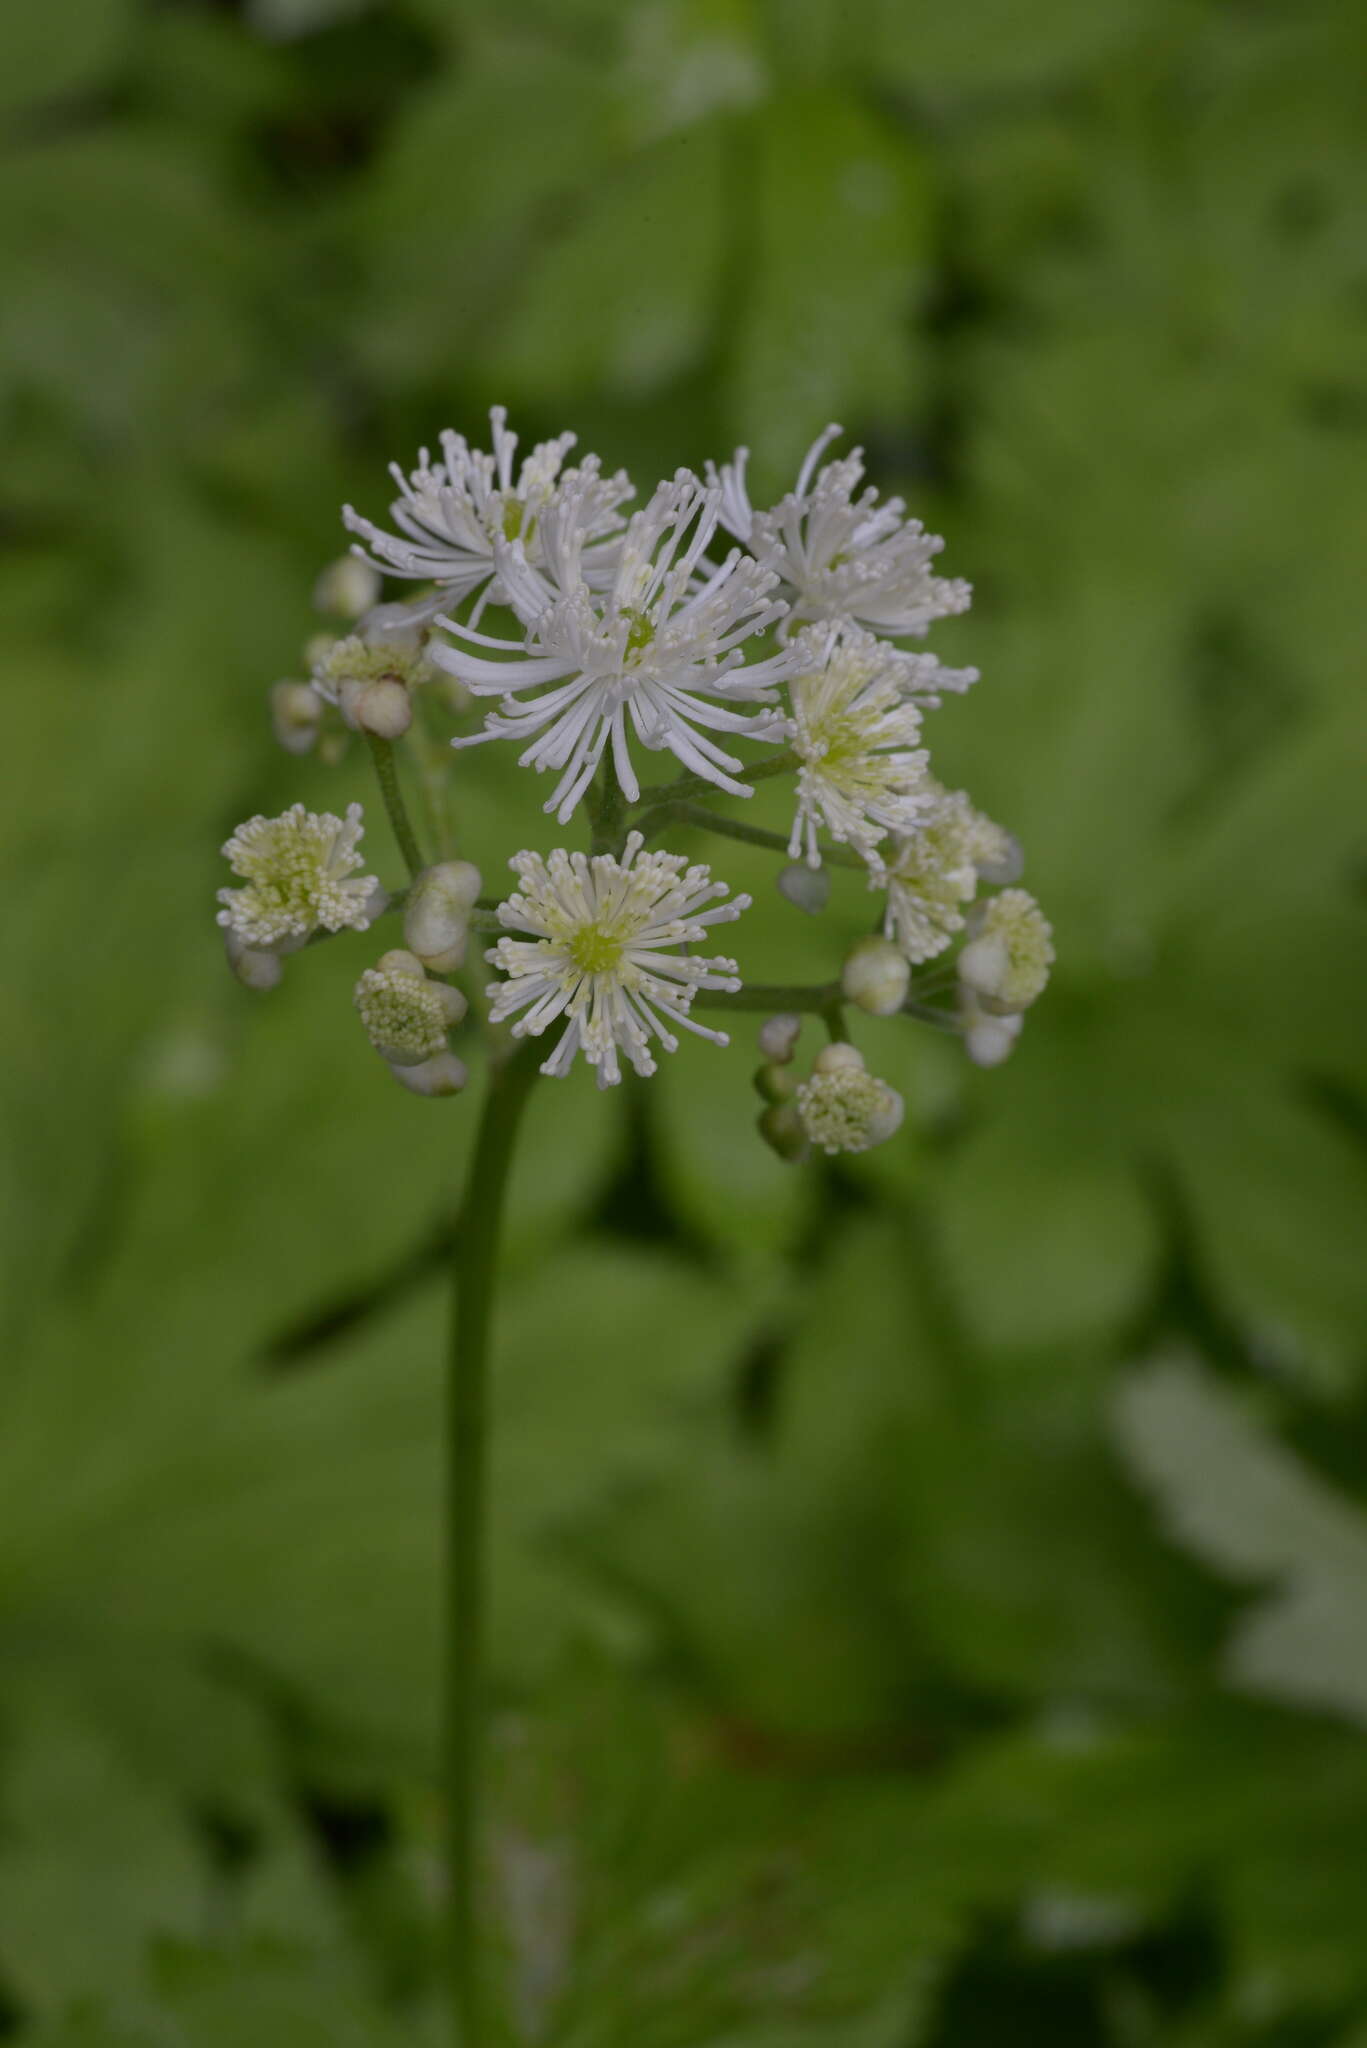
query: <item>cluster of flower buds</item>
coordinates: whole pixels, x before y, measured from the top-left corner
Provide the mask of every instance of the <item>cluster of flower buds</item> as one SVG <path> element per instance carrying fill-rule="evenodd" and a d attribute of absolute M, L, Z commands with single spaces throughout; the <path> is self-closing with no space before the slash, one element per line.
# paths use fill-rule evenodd
<path fill-rule="evenodd" d="M 273 729 L 285 750 L 335 760 L 357 731 L 370 741 L 387 807 L 415 878 L 403 897 L 403 945 L 361 976 L 356 1001 L 371 1040 L 405 1086 L 447 1093 L 464 1071 L 446 1040 L 469 998 L 439 978 L 463 973 L 472 921 L 498 928 L 485 1024 L 518 1038 L 557 1034 L 542 1071 L 559 1076 L 583 1060 L 602 1087 L 655 1069 L 655 1049 L 676 1050 L 682 1031 L 726 1045 L 693 1011 L 757 1006 L 735 960 L 696 949 L 747 907 L 702 865 L 651 847 L 669 824 L 717 829 L 775 849 L 780 893 L 808 916 L 827 910 L 834 872 L 853 870 L 879 899 L 874 932 L 849 948 L 836 980 L 807 991 L 781 991 L 760 1037 L 760 1135 L 783 1158 L 869 1149 L 896 1132 L 903 1103 L 843 1037 L 845 1010 L 929 1020 L 959 1035 L 976 1065 L 995 1066 L 1009 1054 L 1054 961 L 1051 927 L 1025 890 L 1018 842 L 931 771 L 927 718 L 978 678 L 911 643 L 970 604 L 969 585 L 934 573 L 942 542 L 865 482 L 861 451 L 828 459 L 834 426 L 812 444 L 791 490 L 768 509 L 751 502 L 746 449 L 700 477 L 681 469 L 630 511 L 635 488 L 561 434 L 517 460 L 518 440 L 495 407 L 488 452 L 452 432 L 397 480 L 390 529 L 344 507 L 357 546 L 320 575 L 313 598 L 331 626 L 307 647 L 308 680 L 282 679 L 269 693 Z M 373 877 L 358 877 L 359 805 L 341 819 L 295 807 L 278 818 L 248 820 L 224 848 L 243 886 L 220 892 L 230 961 L 246 986 L 273 987 L 284 955 L 323 933 L 367 929 L 386 901 Z M 552 778 L 544 808 L 564 826 L 589 807 L 593 849 L 512 854 L 517 885 L 491 916 L 472 864 L 451 858 L 426 867 L 404 804 L 399 746 L 416 766 L 438 839 L 450 846 L 442 779 L 455 750 L 513 740 L 523 766 Z M 721 797 L 748 799 L 778 772 L 791 778 L 786 832 L 733 825 L 707 808 Z M 792 1071 L 800 1021 L 783 997 L 825 1016 L 833 1035 L 802 1081 Z M 673 755 L 676 783 L 642 787 L 641 755 Z M 408 586 L 400 599 L 383 602 L 385 576 Z"/>

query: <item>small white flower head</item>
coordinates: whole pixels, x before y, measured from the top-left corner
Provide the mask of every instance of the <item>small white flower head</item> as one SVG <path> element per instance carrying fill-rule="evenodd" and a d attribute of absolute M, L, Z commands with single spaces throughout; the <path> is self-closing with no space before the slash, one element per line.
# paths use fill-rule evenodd
<path fill-rule="evenodd" d="M 465 1015 L 466 1001 L 458 990 L 428 979 L 419 960 L 405 950 L 395 949 L 383 955 L 377 966 L 363 972 L 355 987 L 354 1002 L 372 1046 L 394 1067 L 418 1066 L 445 1051 L 448 1030 Z"/>
<path fill-rule="evenodd" d="M 347 554 L 331 562 L 320 574 L 314 586 L 313 603 L 319 612 L 341 618 L 357 619 L 375 603 L 380 594 L 381 578 L 375 566 L 354 554 Z"/>
<path fill-rule="evenodd" d="M 748 895 L 717 904 L 727 891 L 706 866 L 687 866 L 681 856 L 643 851 L 643 836 L 633 831 L 620 858 L 555 850 L 549 857 L 521 852 L 510 863 L 522 887 L 498 908 L 502 924 L 529 937 L 503 937 L 485 956 L 510 978 L 489 988 L 493 1024 L 514 1017 L 513 1036 L 538 1036 L 561 1019 L 566 1028 L 541 1072 L 563 1077 L 581 1050 L 602 1089 L 621 1080 L 619 1053 L 643 1076 L 656 1071 L 649 1041 L 655 1036 L 669 1052 L 678 1049 L 671 1023 L 725 1046 L 727 1035 L 696 1024 L 688 1013 L 698 989 L 734 991 L 740 987 L 734 960 L 677 951 L 708 939 L 710 926 L 734 920 L 751 903 Z"/>
<path fill-rule="evenodd" d="M 1052 941 L 1052 928 L 1029 891 L 1012 887 L 999 893 L 976 914 L 970 939 L 958 959 L 958 974 L 986 1009 L 998 1015 L 1023 1011 L 1037 999 L 1047 984 L 1055 953 Z"/>
<path fill-rule="evenodd" d="M 841 976 L 842 991 L 847 998 L 870 1015 L 892 1015 L 901 1009 L 909 991 L 911 968 L 906 955 L 888 940 L 871 935 L 857 942 L 846 957 Z"/>
<path fill-rule="evenodd" d="M 871 886 L 887 889 L 884 936 L 894 941 L 913 964 L 925 961 L 945 950 L 965 923 L 964 906 L 973 900 L 978 886 L 977 856 L 998 830 L 976 810 L 963 792 L 950 792 L 928 781 L 929 808 L 920 826 L 909 838 L 899 839 L 871 877 Z"/>
<path fill-rule="evenodd" d="M 462 644 L 433 649 L 433 658 L 478 696 L 502 698 L 480 734 L 452 742 L 459 747 L 501 737 L 527 743 L 520 763 L 560 775 L 545 808 L 567 824 L 609 747 L 615 779 L 631 802 L 641 793 L 629 749 L 632 736 L 648 750 L 668 750 L 687 768 L 734 795 L 749 796 L 752 789 L 734 777 L 743 764 L 707 735 L 721 731 L 777 742 L 785 725 L 777 711 L 745 714 L 731 707 L 740 702 L 773 704 L 776 684 L 795 670 L 789 649 L 745 665 L 742 645 L 783 617 L 773 573 L 735 550 L 716 568 L 704 559 L 718 521 L 719 497 L 682 470 L 629 521 L 610 580 L 599 591 L 585 575 L 577 487 L 567 487 L 539 522 L 544 571 L 535 566 L 521 541 L 495 544 L 496 560 L 508 600 L 527 629 L 525 643 L 491 638 L 448 619 L 442 622 Z M 491 648 L 503 658 L 492 660 L 469 651 L 471 646 Z"/>
<path fill-rule="evenodd" d="M 863 1058 L 853 1046 L 840 1042 L 824 1048 L 815 1061 L 811 1078 L 798 1086 L 795 1099 L 798 1116 L 810 1140 L 829 1154 L 863 1152 L 888 1140 L 900 1126 L 905 1111 L 902 1097 L 885 1082 L 868 1073 Z"/>
<path fill-rule="evenodd" d="M 316 814 L 297 804 L 275 819 L 258 815 L 239 826 L 221 850 L 246 887 L 219 890 L 217 921 L 249 949 L 279 952 L 295 951 L 316 930 L 366 929 L 384 902 L 375 877 L 354 873 L 364 862 L 358 847 L 364 830 L 362 806 L 352 803 L 343 819 L 328 813 Z"/>
<path fill-rule="evenodd" d="M 931 806 L 927 751 L 918 747 L 922 713 L 902 692 L 903 656 L 861 629 L 849 625 L 839 628 L 808 628 L 792 643 L 801 667 L 789 686 L 793 711 L 787 737 L 798 759 L 798 803 L 788 850 L 793 859 L 804 854 L 809 867 L 821 866 L 818 832 L 823 825 L 836 841 L 850 844 L 867 860 L 887 833 L 910 834 Z"/>
<path fill-rule="evenodd" d="M 438 973 L 451 973 L 463 965 L 468 941 L 470 913 L 480 893 L 482 879 L 479 870 L 467 861 L 448 861 L 426 869 L 415 880 L 409 892 L 404 911 L 404 935 L 413 953 L 428 967 Z"/>
<path fill-rule="evenodd" d="M 280 680 L 273 685 L 269 693 L 269 705 L 273 731 L 277 741 L 288 753 L 300 755 L 310 752 L 317 742 L 323 715 L 323 705 L 316 691 L 308 684 L 293 680 Z"/>
<path fill-rule="evenodd" d="M 573 513 L 584 571 L 591 579 L 609 574 L 622 528 L 621 504 L 634 494 L 626 472 L 604 477 L 598 457 L 588 456 L 578 467 L 565 469 L 565 458 L 577 438 L 569 432 L 536 446 L 514 474 L 518 437 L 507 429 L 505 408 L 493 407 L 490 414 L 493 453 L 471 448 L 463 436 L 447 430 L 440 438 L 441 459 L 433 463 L 426 448 L 420 451 L 418 467 L 407 477 L 395 464 L 390 469 L 400 492 L 390 511 L 399 533 L 388 533 L 345 506 L 344 523 L 370 547 L 364 558 L 393 576 L 433 583 L 435 590 L 404 608 L 408 619 L 431 617 L 483 589 L 483 602 L 507 600 L 496 573 L 496 543 L 518 541 L 535 567 L 547 564 L 542 539 L 547 513 L 573 497 Z"/>
<path fill-rule="evenodd" d="M 758 1034 L 759 1047 L 766 1060 L 785 1065 L 793 1059 L 802 1027 L 802 1017 L 796 1013 L 780 1013 L 766 1019 Z"/>
<path fill-rule="evenodd" d="M 744 472 L 748 450 L 738 449 L 733 463 L 707 473 L 720 492 L 725 525 L 762 561 L 774 569 L 791 595 L 793 615 L 801 619 L 850 619 L 892 636 L 922 635 L 936 619 L 967 610 L 972 594 L 968 583 L 936 577 L 929 568 L 944 543 L 906 515 L 904 501 L 895 497 L 880 504 L 874 487 L 855 495 L 864 474 L 861 450 L 818 468 L 822 453 L 842 429 L 833 424 L 811 445 L 793 491 L 767 513 L 752 510 Z M 973 671 L 943 671 L 936 690 L 963 688 L 976 677 Z"/>

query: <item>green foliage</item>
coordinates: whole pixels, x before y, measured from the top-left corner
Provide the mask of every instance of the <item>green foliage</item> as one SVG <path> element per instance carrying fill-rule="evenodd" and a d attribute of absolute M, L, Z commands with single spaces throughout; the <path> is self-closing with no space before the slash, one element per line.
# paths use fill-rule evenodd
<path fill-rule="evenodd" d="M 0 1427 L 0 2035 L 28 2048 L 435 2043 L 437 1552 L 443 1287 L 474 1105 L 417 1101 L 389 1083 L 349 1008 L 368 941 L 312 947 L 264 999 L 227 977 L 211 919 L 219 841 L 251 811 L 369 797 L 360 757 L 329 768 L 271 750 L 263 691 L 299 665 L 313 574 L 340 547 L 339 502 L 382 512 L 385 463 L 503 400 L 529 439 L 563 428 L 645 478 L 751 443 L 757 488 L 779 490 L 826 419 L 839 417 L 980 590 L 936 644 L 985 675 L 934 717 L 938 761 L 1019 834 L 1058 941 L 1057 975 L 1008 1067 L 978 1075 L 943 1041 L 869 1019 L 859 1040 L 910 1105 L 897 1142 L 861 1161 L 793 1172 L 755 1140 L 751 1047 L 687 1047 L 645 1088 L 542 1087 L 515 1178 L 497 1378 L 493 1559 L 497 1780 L 490 1883 L 504 1940 L 499 2048 L 1015 2048 L 1362 2048 L 1364 1855 L 1364 1259 L 1360 587 L 1363 499 L 1361 25 L 1338 5 L 838 6 L 830 0 L 259 1 L 235 8 L 73 1 L 7 10 L 0 32 L 0 391 L 6 699 Z M 825 976 L 871 912 L 852 874 L 817 920 L 782 901 L 762 850 L 728 844 L 716 865 L 757 899 L 736 940 L 755 979 Z M 491 888 L 538 791 L 498 747 L 464 757 L 456 832 Z M 396 854 L 372 804 L 372 862 L 394 880 Z M 764 788 L 755 819 L 784 828 L 783 796 Z"/>

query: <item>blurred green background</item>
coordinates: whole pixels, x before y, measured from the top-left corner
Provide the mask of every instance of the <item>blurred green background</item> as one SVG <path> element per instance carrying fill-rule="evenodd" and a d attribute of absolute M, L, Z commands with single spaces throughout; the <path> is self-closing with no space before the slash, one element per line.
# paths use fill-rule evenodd
<path fill-rule="evenodd" d="M 0 14 L 5 744 L 5 1340 L 0 1395 L 0 2036 L 32 2048 L 340 2048 L 442 2039 L 434 1993 L 436 1582 L 441 1274 L 474 1106 L 408 1098 L 386 1081 L 348 1006 L 365 941 L 318 949 L 258 1000 L 227 977 L 212 920 L 220 841 L 250 812 L 371 797 L 362 762 L 291 761 L 269 740 L 265 687 L 296 669 L 343 499 L 382 515 L 385 465 L 504 400 L 529 440 L 567 426 L 641 482 L 751 442 L 759 491 L 777 491 L 826 419 L 841 419 L 977 585 L 975 610 L 934 637 L 984 681 L 932 721 L 940 770 L 1018 832 L 1060 948 L 1056 978 L 1007 1068 L 981 1075 L 930 1033 L 870 1022 L 861 1042 L 912 1105 L 900 1139 L 867 1159 L 793 1173 L 755 1141 L 749 1051 L 689 1047 L 646 1087 L 543 1086 L 515 1187 L 496 1415 L 497 1888 L 511 2041 L 586 2048 L 1355 2048 L 1367 2043 L 1367 1189 L 1362 934 L 1364 432 L 1363 17 L 1339 0 L 637 0 L 248 0 L 244 6 L 69 0 Z M 826 973 L 868 908 L 846 884 L 820 922 L 781 902 L 766 858 L 734 846 L 717 864 L 759 900 L 738 939 L 755 977 Z M 461 757 L 467 846 L 486 868 L 550 833 L 506 748 Z"/>

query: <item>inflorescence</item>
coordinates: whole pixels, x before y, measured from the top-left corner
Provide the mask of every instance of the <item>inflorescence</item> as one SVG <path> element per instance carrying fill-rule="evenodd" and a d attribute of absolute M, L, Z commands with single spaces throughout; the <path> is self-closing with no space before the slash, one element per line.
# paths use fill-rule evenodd
<path fill-rule="evenodd" d="M 520 1038 L 556 1033 L 542 1072 L 563 1077 L 581 1056 L 602 1088 L 655 1070 L 654 1045 L 674 1052 L 681 1031 L 726 1044 L 692 1009 L 764 1009 L 765 989 L 743 988 L 736 960 L 695 950 L 749 906 L 702 866 L 650 844 L 672 826 L 718 830 L 787 852 L 782 892 L 809 912 L 826 906 L 831 863 L 861 871 L 878 904 L 872 933 L 849 949 L 834 981 L 809 991 L 779 990 L 760 1036 L 760 1132 L 782 1157 L 866 1150 L 894 1134 L 904 1106 L 844 1036 L 844 1008 L 914 1015 L 958 1034 L 976 1065 L 1007 1058 L 1054 961 L 1051 927 L 1019 881 L 1023 858 L 1013 837 L 931 773 L 925 716 L 978 679 L 916 645 L 936 621 L 968 609 L 970 585 L 934 573 L 942 542 L 864 481 L 861 451 L 825 461 L 834 425 L 813 442 L 792 490 L 767 510 L 751 503 L 747 449 L 700 477 L 681 469 L 632 512 L 633 484 L 589 455 L 571 464 L 572 434 L 536 445 L 519 466 L 503 408 L 492 410 L 490 453 L 449 432 L 397 484 L 388 528 L 343 508 L 357 545 L 318 578 L 314 602 L 337 623 L 305 650 L 308 680 L 282 679 L 269 693 L 274 732 L 285 750 L 337 762 L 357 732 L 369 743 L 411 882 L 391 899 L 362 867 L 360 805 L 341 818 L 302 806 L 240 825 L 223 850 L 242 886 L 219 891 L 229 959 L 248 987 L 274 986 L 284 957 L 314 939 L 404 909 L 404 944 L 361 973 L 354 1000 L 365 1031 L 398 1080 L 418 1094 L 456 1093 L 466 1076 L 448 1035 L 465 1021 L 469 999 L 458 985 L 471 929 L 502 932 L 483 957 L 500 975 L 485 990 L 487 1027 Z M 515 852 L 516 889 L 500 904 L 481 904 L 479 871 L 453 854 L 450 750 L 511 739 L 521 765 L 554 778 L 543 808 L 563 827 L 587 810 L 592 849 Z M 785 773 L 793 790 L 788 836 L 741 826 L 711 806 Z M 392 749 L 402 741 L 443 857 L 427 865 L 409 818 Z M 803 1081 L 794 1079 L 800 1008 L 821 1014 L 832 1036 Z M 643 789 L 642 756 L 673 756 L 675 781 Z M 921 970 L 960 941 L 954 969 Z M 385 575 L 408 587 L 382 603 Z"/>

